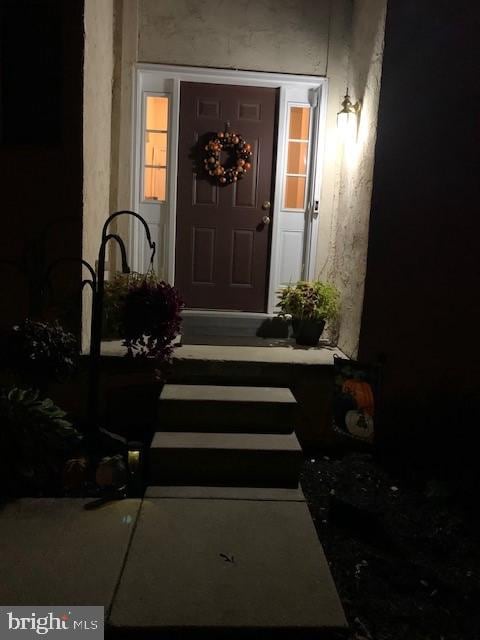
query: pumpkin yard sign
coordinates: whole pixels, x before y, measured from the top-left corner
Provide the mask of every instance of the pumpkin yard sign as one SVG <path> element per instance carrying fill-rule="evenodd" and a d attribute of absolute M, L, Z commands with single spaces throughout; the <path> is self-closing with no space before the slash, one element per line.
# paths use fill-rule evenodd
<path fill-rule="evenodd" d="M 378 367 L 369 365 L 363 365 L 357 362 L 341 358 L 334 358 L 335 383 L 334 394 L 334 430 L 349 437 L 367 442 L 373 442 L 374 432 L 376 405 L 376 398 L 378 386 Z"/>

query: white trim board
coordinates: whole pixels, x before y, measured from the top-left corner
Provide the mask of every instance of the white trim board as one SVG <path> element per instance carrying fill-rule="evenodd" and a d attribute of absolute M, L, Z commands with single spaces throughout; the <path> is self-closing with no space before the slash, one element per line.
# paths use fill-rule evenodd
<path fill-rule="evenodd" d="M 327 78 L 269 73 L 149 64 L 138 64 L 135 69 L 133 148 L 133 208 L 145 217 L 158 246 L 158 259 L 156 267 L 159 276 L 175 283 L 175 250 L 180 82 L 211 83 L 279 88 L 279 109 L 276 165 L 275 170 L 275 194 L 273 202 L 267 313 L 273 313 L 276 305 L 276 292 L 282 284 L 302 278 L 310 278 L 315 270 L 318 223 L 315 201 L 320 202 L 320 185 L 325 132 Z M 169 95 L 170 101 L 170 125 L 167 182 L 167 203 L 145 202 L 140 198 L 144 128 L 144 101 L 147 94 Z M 286 170 L 286 147 L 289 105 L 308 105 L 312 107 L 309 162 L 309 173 L 305 211 L 286 210 L 282 205 L 283 189 Z M 145 254 L 145 244 L 140 238 L 141 229 L 135 220 L 130 227 L 130 254 L 134 270 L 143 271 L 147 266 L 148 258 Z"/>

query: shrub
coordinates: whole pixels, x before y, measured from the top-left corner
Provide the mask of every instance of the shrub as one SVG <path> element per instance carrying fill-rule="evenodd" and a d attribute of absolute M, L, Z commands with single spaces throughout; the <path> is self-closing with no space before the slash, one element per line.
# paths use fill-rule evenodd
<path fill-rule="evenodd" d="M 66 418 L 66 414 L 49 399 L 39 399 L 39 392 L 29 389 L 21 389 L 16 387 L 9 390 L 0 389 L 0 450 L 2 454 L 2 462 L 0 466 L 1 492 L 7 495 L 30 494 L 37 494 L 50 491 L 53 486 L 59 487 L 59 477 L 68 454 L 80 441 L 80 435 Z"/>
<path fill-rule="evenodd" d="M 14 326 L 8 344 L 8 364 L 22 384 L 43 388 L 51 381 L 61 381 L 73 373 L 76 367 L 79 353 L 77 341 L 73 334 L 63 329 L 57 321 L 51 322 L 43 322 L 27 319 L 22 324 Z"/>

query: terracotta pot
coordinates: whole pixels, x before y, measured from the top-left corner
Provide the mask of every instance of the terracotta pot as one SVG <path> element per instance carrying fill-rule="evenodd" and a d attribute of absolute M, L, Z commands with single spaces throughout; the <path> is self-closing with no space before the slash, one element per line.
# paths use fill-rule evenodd
<path fill-rule="evenodd" d="M 304 319 L 292 318 L 292 326 L 296 343 L 303 346 L 317 346 L 326 324 L 324 320 Z"/>

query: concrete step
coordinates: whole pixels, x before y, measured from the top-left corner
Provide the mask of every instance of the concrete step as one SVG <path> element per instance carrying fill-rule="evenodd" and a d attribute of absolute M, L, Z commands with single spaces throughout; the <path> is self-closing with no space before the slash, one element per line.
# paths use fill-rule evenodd
<path fill-rule="evenodd" d="M 193 431 L 259 433 L 292 433 L 298 417 L 297 413 L 298 409 L 296 401 L 290 390 L 285 388 L 201 385 L 166 384 L 161 392 L 159 417 L 161 427 L 169 431 Z"/>
<path fill-rule="evenodd" d="M 316 447 L 326 447 L 338 444 L 338 439 L 331 427 L 334 380 L 333 366 L 334 356 L 346 357 L 340 350 L 324 344 L 317 348 L 300 348 L 289 341 L 271 340 L 236 340 L 214 340 L 212 344 L 182 344 L 175 352 L 168 379 L 170 383 L 184 384 L 235 385 L 244 386 L 261 384 L 266 387 L 285 387 L 291 389 L 301 409 L 299 423 L 295 425 L 295 431 L 303 446 Z M 118 374 L 124 374 L 151 369 L 152 362 L 138 359 L 125 358 L 126 350 L 119 341 L 102 342 L 102 381 L 109 381 Z M 152 415 L 144 415 L 142 422 L 155 421 L 157 410 L 156 406 Z M 85 384 L 87 379 L 87 359 L 83 363 Z M 78 391 L 75 387 L 75 393 L 71 394 L 78 406 Z M 138 405 L 138 410 L 144 412 L 142 405 Z M 72 403 L 65 402 L 67 407 Z M 65 389 L 65 383 L 60 389 Z"/>
<path fill-rule="evenodd" d="M 295 434 L 260 434 L 177 432 L 157 432 L 154 436 L 150 449 L 149 466 L 150 485 L 178 484 L 187 485 L 297 487 L 302 459 L 302 451 Z"/>
<path fill-rule="evenodd" d="M 240 487 L 218 486 L 197 486 L 168 485 L 166 486 L 147 486 L 145 493 L 145 498 L 204 499 L 256 500 L 289 501 L 297 501 L 304 502 L 305 498 L 302 490 L 300 486 L 287 488 L 269 487 Z"/>
<path fill-rule="evenodd" d="M 253 338 L 257 336 L 279 338 L 289 338 L 289 322 L 272 314 L 260 313 L 246 313 L 191 310 L 185 310 L 182 314 L 182 340 L 188 340 L 197 338 L 202 339 L 210 337 L 219 338 L 246 337 Z"/>
<path fill-rule="evenodd" d="M 342 355 L 338 349 L 325 346 L 318 348 L 300 348 L 290 341 L 278 340 L 248 340 L 215 338 L 212 344 L 192 344 L 182 343 L 175 352 L 170 381 L 185 384 L 224 384 L 227 379 L 229 384 L 256 386 L 261 379 L 263 386 L 280 386 L 292 388 L 298 378 L 304 373 L 310 377 L 325 374 L 333 369 L 333 355 Z"/>
<path fill-rule="evenodd" d="M 300 500 L 273 499 L 270 489 L 263 498 L 260 488 L 254 496 L 245 496 L 245 491 L 231 488 L 228 496 L 211 497 L 211 489 L 189 496 L 185 487 L 180 496 L 151 497 L 144 500 L 125 566 L 109 618 L 111 630 L 126 638 L 196 638 L 282 638 L 289 639 L 333 637 L 334 633 L 346 631 L 347 623 L 321 545 L 318 540 L 306 503 Z"/>

